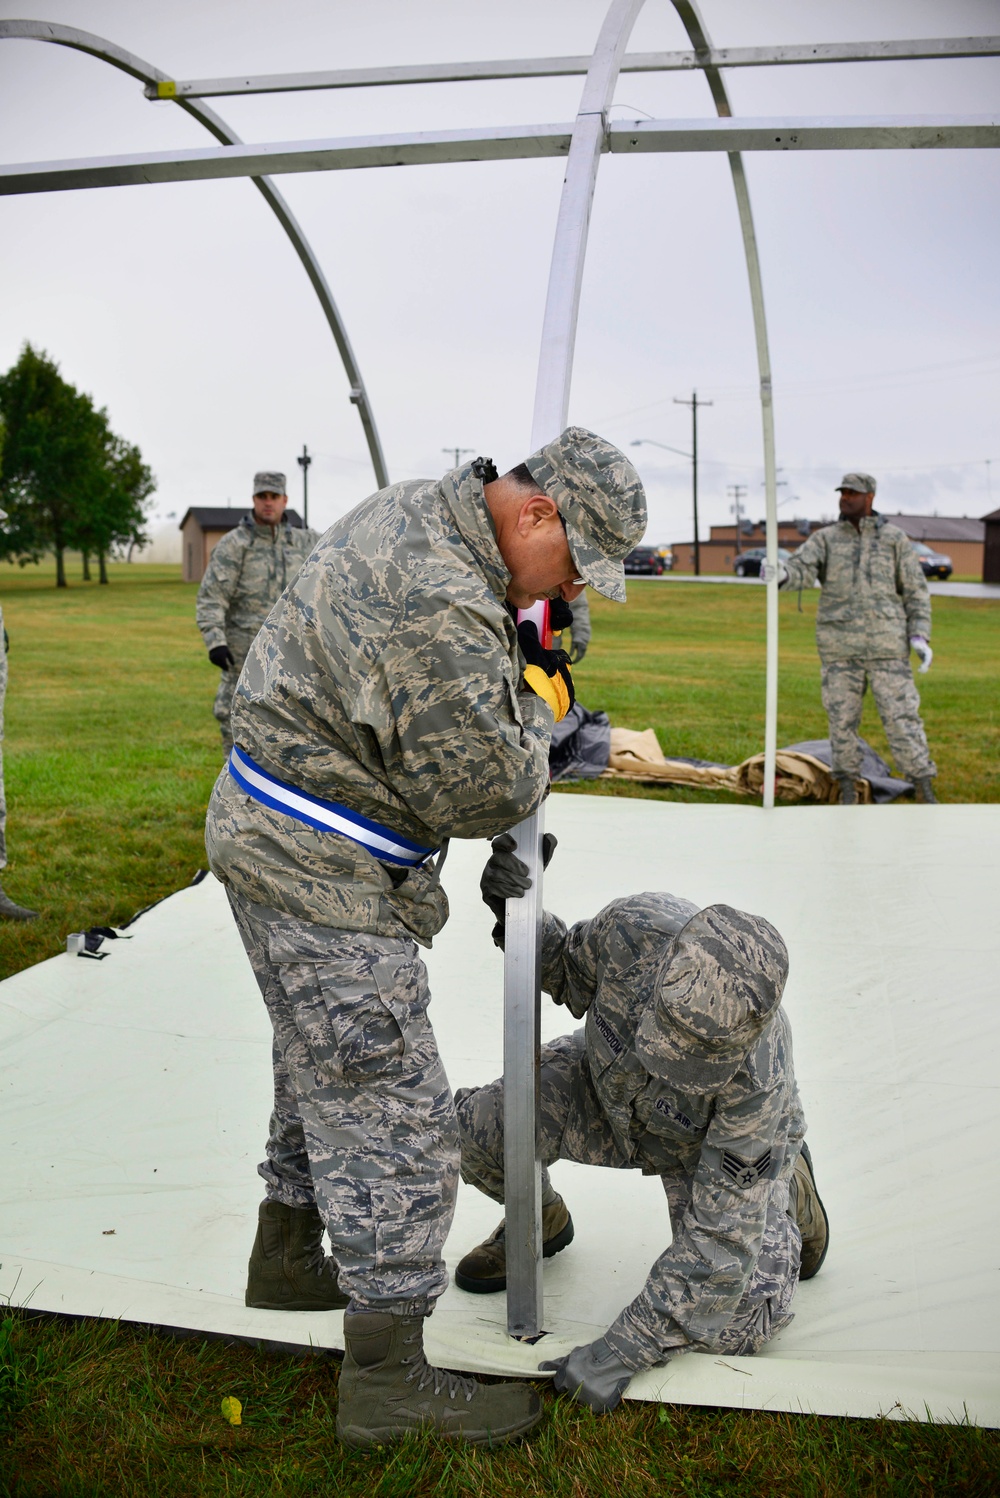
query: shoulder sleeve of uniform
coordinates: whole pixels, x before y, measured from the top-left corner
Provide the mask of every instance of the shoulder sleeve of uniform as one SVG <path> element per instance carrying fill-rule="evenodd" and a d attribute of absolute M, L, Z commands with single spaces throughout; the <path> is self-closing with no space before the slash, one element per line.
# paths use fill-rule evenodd
<path fill-rule="evenodd" d="M 785 563 L 789 576 L 784 588 L 793 590 L 812 585 L 820 576 L 826 556 L 826 530 L 822 529 L 812 534 Z"/>
<path fill-rule="evenodd" d="M 501 606 L 476 592 L 428 587 L 425 581 L 410 590 L 380 656 L 361 685 L 351 709 L 351 720 L 367 726 L 378 740 L 388 781 L 417 817 L 443 837 L 490 837 L 509 828 L 537 807 L 548 784 L 548 746 L 554 719 L 548 707 L 516 679 Z"/>
<path fill-rule="evenodd" d="M 694 1178 L 690 1203 L 676 1227 L 671 1245 L 653 1265 L 643 1291 L 618 1317 L 606 1334 L 608 1342 L 631 1366 L 644 1367 L 663 1360 L 684 1346 L 708 1351 L 734 1316 L 750 1282 L 762 1245 L 773 1183 L 781 1167 L 787 1129 L 785 1112 L 786 1086 L 782 1079 L 760 1092 L 734 1089 L 732 1100 L 720 1099 L 703 1145 Z"/>
<path fill-rule="evenodd" d="M 208 650 L 226 644 L 225 616 L 239 577 L 243 555 L 246 549 L 245 528 L 237 527 L 221 538 L 214 548 L 198 591 L 196 607 L 196 621 Z"/>
<path fill-rule="evenodd" d="M 578 922 L 568 931 L 561 920 L 546 911 L 543 927 L 541 986 L 557 1004 L 565 1005 L 576 1018 L 581 1018 L 593 1002 L 598 981 L 600 941 L 596 920 Z"/>
<path fill-rule="evenodd" d="M 930 594 L 926 579 L 910 540 L 900 528 L 892 527 L 896 556 L 896 582 L 906 615 L 908 634 L 930 637 L 931 627 L 931 615 Z"/>

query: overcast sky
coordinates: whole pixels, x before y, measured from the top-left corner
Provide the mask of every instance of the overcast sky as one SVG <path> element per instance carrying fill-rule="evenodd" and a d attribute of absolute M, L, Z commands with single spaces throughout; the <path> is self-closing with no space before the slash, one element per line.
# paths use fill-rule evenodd
<path fill-rule="evenodd" d="M 246 179 L 0 199 L 0 369 L 30 340 L 109 412 L 114 428 L 139 445 L 158 478 L 157 517 L 197 504 L 243 503 L 256 467 L 284 467 L 295 504 L 302 494 L 295 455 L 310 445 L 312 523 L 326 526 L 375 487 L 360 426 L 327 325 L 296 256 L 254 186 Z M 978 515 L 1000 504 L 1000 307 L 998 303 L 1000 152 L 984 150 L 766 154 L 746 158 L 760 244 L 775 380 L 781 514 L 820 517 L 834 512 L 833 486 L 847 468 L 878 475 L 880 509 Z M 526 455 L 547 270 L 564 163 L 550 160 L 295 175 L 276 179 L 321 260 L 365 376 L 392 478 L 434 475 L 452 465 L 441 449 L 458 444 L 509 466 Z M 703 528 L 728 518 L 729 485 L 746 485 L 751 516 L 763 515 L 762 459 L 751 314 L 731 180 L 722 154 L 603 159 L 593 218 L 569 417 L 625 446 L 641 437 L 688 449 L 691 414 L 674 397 L 712 400 L 700 415 Z M 0 16 L 45 19 L 97 32 L 178 78 L 591 51 L 607 4 L 599 0 L 232 0 L 0 0 Z M 139 84 L 97 60 L 37 41 L 0 44 L 0 127 L 4 160 L 23 161 L 213 145 L 206 131 L 170 102 L 148 103 Z M 280 141 L 398 131 L 571 121 L 578 106 L 580 78 L 372 89 L 208 101 L 247 141 Z M 737 115 L 990 114 L 1000 102 L 998 59 L 731 70 L 727 80 Z M 1000 0 L 704 0 L 703 12 L 716 46 L 1000 33 Z M 690 538 L 690 471 L 685 459 L 646 445 L 632 451 L 650 493 L 650 542 Z M 712 116 L 710 96 L 700 75 L 623 75 L 614 118 Z M 649 0 L 628 50 L 684 48 L 687 37 L 667 0 Z"/>

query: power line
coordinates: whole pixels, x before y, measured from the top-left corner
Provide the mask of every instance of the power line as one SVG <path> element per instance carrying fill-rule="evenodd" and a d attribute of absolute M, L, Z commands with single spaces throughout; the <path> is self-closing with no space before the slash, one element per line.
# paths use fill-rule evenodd
<path fill-rule="evenodd" d="M 476 449 L 465 449 L 457 447 L 446 447 L 442 448 L 442 452 L 449 455 L 454 455 L 454 462 L 453 466 L 457 469 L 460 465 L 462 455 L 472 453 Z"/>

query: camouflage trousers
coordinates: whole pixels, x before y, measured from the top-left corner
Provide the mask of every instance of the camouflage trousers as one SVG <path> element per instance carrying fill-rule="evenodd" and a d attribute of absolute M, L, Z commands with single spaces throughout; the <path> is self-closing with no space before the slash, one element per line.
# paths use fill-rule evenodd
<path fill-rule="evenodd" d="M 637 1169 L 657 1175 L 660 1168 L 644 1156 L 641 1139 L 636 1157 L 629 1159 L 619 1147 L 592 1083 L 586 1060 L 585 1032 L 581 1030 L 540 1048 L 540 1149 L 543 1204 L 555 1197 L 547 1167 L 560 1159 L 617 1169 Z M 720 1329 L 708 1350 L 736 1355 L 755 1354 L 779 1328 L 792 1319 L 789 1309 L 798 1281 L 801 1242 L 798 1230 L 787 1213 L 787 1188 L 778 1191 L 779 1207 L 769 1211 L 760 1253 L 747 1289 L 732 1316 Z M 484 1087 L 460 1089 L 455 1098 L 461 1137 L 461 1178 L 501 1204 L 504 1199 L 503 1083 L 502 1078 Z M 636 1369 L 648 1367 L 691 1345 L 679 1329 L 675 1340 L 661 1328 L 664 1315 L 645 1295 L 631 1309 L 639 1315 L 626 1332 L 618 1322 L 612 1329 L 615 1354 Z M 673 1223 L 680 1222 L 691 1198 L 691 1179 L 680 1171 L 660 1176 Z M 694 1279 L 705 1270 L 704 1262 L 692 1265 Z M 658 1269 L 654 1264 L 647 1284 L 654 1285 Z"/>
<path fill-rule="evenodd" d="M 858 732 L 866 686 L 870 686 L 896 765 L 901 774 L 910 780 L 936 775 L 936 767 L 931 758 L 919 710 L 920 700 L 908 660 L 837 660 L 822 665 L 822 699 L 829 721 L 833 774 L 839 777 L 856 777 L 860 776 L 862 753 Z"/>
<path fill-rule="evenodd" d="M 453 1217 L 458 1181 L 459 1147 L 454 1104 L 427 1014 L 429 995 L 426 970 L 413 941 L 337 930 L 288 917 L 228 890 L 229 900 L 273 1027 L 274 1104 L 264 1162 L 258 1167 L 270 1200 L 298 1208 L 316 1205 L 327 1227 L 342 1289 L 357 1307 L 426 1315 L 448 1282 L 441 1251 Z"/>
<path fill-rule="evenodd" d="M 220 680 L 213 707 L 213 714 L 219 723 L 225 757 L 227 758 L 233 746 L 230 724 L 231 712 L 237 683 L 248 651 L 236 649 L 230 646 L 236 660 L 229 668 L 220 672 Z"/>

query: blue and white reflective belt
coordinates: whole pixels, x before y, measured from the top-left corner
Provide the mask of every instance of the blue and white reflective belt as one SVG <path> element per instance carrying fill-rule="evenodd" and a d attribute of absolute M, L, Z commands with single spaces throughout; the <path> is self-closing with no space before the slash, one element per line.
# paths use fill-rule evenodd
<path fill-rule="evenodd" d="M 257 765 L 243 749 L 234 745 L 228 762 L 231 775 L 251 797 L 274 810 L 292 817 L 320 831 L 332 831 L 359 843 L 380 860 L 408 867 L 417 867 L 438 850 L 421 846 L 337 802 L 326 800 L 297 789 L 275 777 Z"/>

